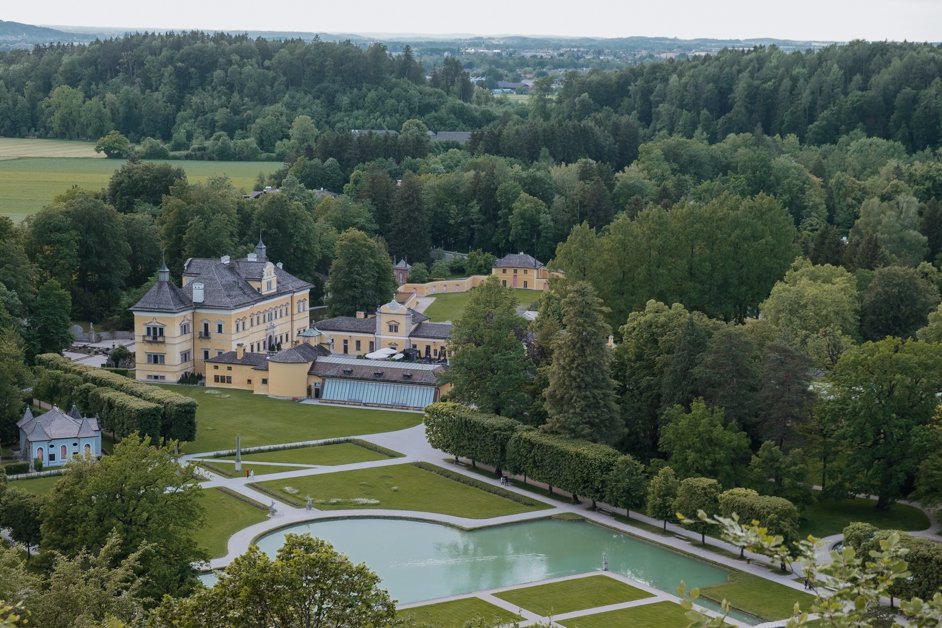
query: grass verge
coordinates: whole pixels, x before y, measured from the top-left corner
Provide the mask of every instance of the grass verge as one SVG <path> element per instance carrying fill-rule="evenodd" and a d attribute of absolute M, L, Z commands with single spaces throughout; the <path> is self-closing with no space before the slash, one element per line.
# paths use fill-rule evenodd
<path fill-rule="evenodd" d="M 791 616 L 794 605 L 797 601 L 804 610 L 809 608 L 814 596 L 753 575 L 738 571 L 731 571 L 727 583 L 701 588 L 701 596 L 719 602 L 725 599 L 735 608 L 769 621 L 784 619 Z"/>
<path fill-rule="evenodd" d="M 266 519 L 267 515 L 267 507 L 244 496 L 224 488 L 201 489 L 201 499 L 205 510 L 205 524 L 193 532 L 193 538 L 198 544 L 207 550 L 210 558 L 225 556 L 229 538 L 237 531 Z"/>
<path fill-rule="evenodd" d="M 197 463 L 201 467 L 227 478 L 238 477 L 245 477 L 247 469 L 253 471 L 256 476 L 299 470 L 306 468 L 301 467 L 274 465 L 270 465 L 251 463 L 244 463 L 243 468 L 241 472 L 236 472 L 233 464 L 220 463 L 202 460 Z"/>
<path fill-rule="evenodd" d="M 475 597 L 460 599 L 401 610 L 397 614 L 397 618 L 407 626 L 445 628 L 461 628 L 474 619 L 479 619 L 483 622 L 475 625 L 482 625 L 492 626 L 500 624 L 507 624 L 521 619 L 519 616 Z"/>
<path fill-rule="evenodd" d="M 647 592 L 605 575 L 595 575 L 587 577 L 516 589 L 493 594 L 494 596 L 542 616 L 551 616 L 613 604 L 638 600 L 653 596 Z"/>
<path fill-rule="evenodd" d="M 279 450 L 246 454 L 242 455 L 242 462 L 273 462 L 318 465 L 330 466 L 388 459 L 392 457 L 403 457 L 400 453 L 394 451 L 392 456 L 374 450 L 353 442 L 345 442 Z M 223 460 L 234 460 L 235 456 L 224 456 Z"/>
<path fill-rule="evenodd" d="M 673 626 L 686 626 L 689 622 L 686 618 L 684 609 L 674 602 L 658 602 L 614 611 L 583 616 L 556 622 L 561 625 L 570 628 L 623 628 L 629 626 L 633 628 L 661 628 Z"/>
<path fill-rule="evenodd" d="M 486 491 L 476 486 L 459 482 L 414 464 L 402 464 L 372 469 L 365 469 L 295 478 L 288 480 L 257 483 L 252 486 L 286 503 L 299 507 L 304 507 L 307 495 L 313 496 L 315 507 L 322 510 L 374 508 L 431 512 L 476 519 L 534 511 L 547 506 L 533 502 L 524 504 L 516 500 L 517 496 L 507 492 Z"/>
<path fill-rule="evenodd" d="M 414 426 L 421 422 L 422 414 L 415 413 L 310 404 L 274 399 L 247 391 L 218 389 L 192 386 L 168 385 L 167 389 L 192 398 L 198 402 L 196 440 L 182 446 L 187 453 L 234 449 L 236 436 L 241 435 L 241 446 L 247 447 L 376 433 L 398 430 Z"/>
<path fill-rule="evenodd" d="M 848 524 L 856 521 L 869 523 L 880 528 L 908 531 L 923 530 L 929 527 L 929 520 L 920 509 L 901 504 L 894 504 L 885 511 L 879 511 L 874 508 L 876 501 L 849 498 L 841 500 L 822 499 L 804 509 L 799 529 L 801 536 L 812 534 L 818 538 L 841 533 Z"/>
<path fill-rule="evenodd" d="M 62 475 L 55 475 L 29 479 L 17 480 L 9 480 L 7 484 L 7 488 L 15 488 L 36 494 L 43 495 L 50 493 L 56 482 L 61 479 Z"/>
<path fill-rule="evenodd" d="M 461 316 L 469 300 L 471 291 L 460 293 L 448 293 L 433 295 L 435 299 L 423 313 L 433 321 L 454 321 Z M 520 306 L 528 307 L 542 295 L 541 291 L 534 290 L 512 289 L 515 296 Z"/>

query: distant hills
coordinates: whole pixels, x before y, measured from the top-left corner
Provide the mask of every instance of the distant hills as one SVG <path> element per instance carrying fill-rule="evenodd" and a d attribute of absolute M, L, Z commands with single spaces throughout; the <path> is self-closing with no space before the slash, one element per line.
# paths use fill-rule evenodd
<path fill-rule="evenodd" d="M 468 34 L 444 34 L 440 35 L 375 33 L 323 33 L 292 31 L 247 31 L 229 31 L 270 39 L 297 39 L 310 40 L 316 37 L 325 41 L 350 41 L 355 44 L 364 46 L 377 41 L 387 43 L 391 51 L 397 51 L 407 42 L 425 48 L 448 49 L 499 49 L 503 50 L 566 49 L 621 51 L 645 51 L 652 54 L 673 53 L 713 52 L 725 48 L 752 48 L 756 46 L 775 45 L 786 51 L 818 48 L 833 42 L 796 41 L 765 38 L 737 39 L 695 39 L 687 40 L 665 37 L 647 37 L 635 36 L 619 38 L 565 37 L 557 36 L 483 36 Z M 138 32 L 149 29 L 136 28 L 68 27 L 52 28 L 0 20 L 0 49 L 30 48 L 34 45 L 62 42 L 80 43 L 120 36 L 127 32 Z"/>
<path fill-rule="evenodd" d="M 95 39 L 96 34 L 68 32 L 51 28 L 0 20 L 0 49 L 29 48 L 36 44 L 60 42 L 87 42 Z"/>

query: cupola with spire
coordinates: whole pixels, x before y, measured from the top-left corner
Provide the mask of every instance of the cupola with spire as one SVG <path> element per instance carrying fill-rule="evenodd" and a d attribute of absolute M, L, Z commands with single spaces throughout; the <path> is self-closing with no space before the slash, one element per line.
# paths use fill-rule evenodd
<path fill-rule="evenodd" d="M 255 248 L 255 252 L 257 261 L 263 262 L 267 261 L 267 254 L 266 252 L 267 248 L 262 240 L 261 235 L 259 241 Z"/>

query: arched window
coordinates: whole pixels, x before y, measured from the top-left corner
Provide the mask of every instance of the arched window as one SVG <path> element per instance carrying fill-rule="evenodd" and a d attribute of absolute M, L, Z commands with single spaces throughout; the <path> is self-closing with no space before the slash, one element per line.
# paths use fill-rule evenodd
<path fill-rule="evenodd" d="M 92 453 L 91 446 L 90 444 L 86 443 L 84 447 L 84 453 L 86 457 L 91 457 Z"/>
<path fill-rule="evenodd" d="M 60 458 L 64 461 L 68 460 L 68 455 L 67 446 L 65 445 L 61 445 L 60 450 Z"/>
<path fill-rule="evenodd" d="M 36 457 L 40 462 L 44 462 L 44 448 L 40 446 L 37 450 Z"/>

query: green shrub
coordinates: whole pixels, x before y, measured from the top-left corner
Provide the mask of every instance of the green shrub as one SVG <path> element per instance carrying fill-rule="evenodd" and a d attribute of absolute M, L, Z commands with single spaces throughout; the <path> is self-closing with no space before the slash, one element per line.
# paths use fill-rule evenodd
<path fill-rule="evenodd" d="M 57 354 L 43 354 L 36 357 L 36 363 L 43 369 L 56 372 L 72 378 L 59 386 L 70 389 L 77 388 L 82 382 L 105 388 L 109 388 L 160 406 L 161 414 L 158 431 L 158 437 L 186 441 L 195 440 L 197 401 L 176 393 L 132 380 L 115 372 L 75 363 Z M 49 384 L 56 392 L 60 391 L 55 385 Z"/>

